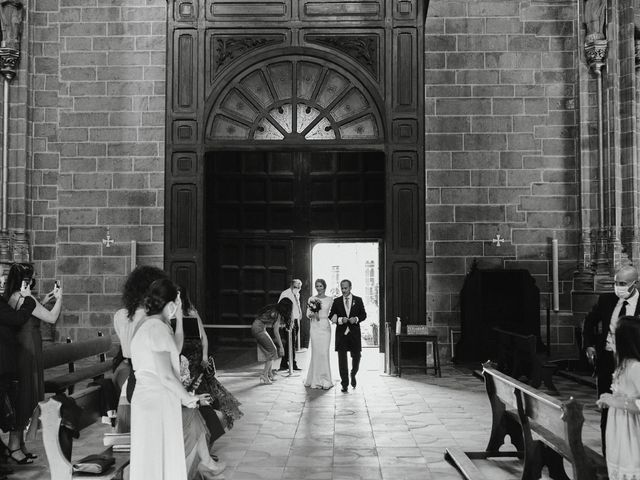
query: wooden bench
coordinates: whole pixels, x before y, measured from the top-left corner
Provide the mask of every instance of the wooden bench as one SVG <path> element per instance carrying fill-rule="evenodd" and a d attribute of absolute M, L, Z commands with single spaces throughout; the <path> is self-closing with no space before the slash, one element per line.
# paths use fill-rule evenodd
<path fill-rule="evenodd" d="M 55 344 L 43 350 L 43 364 L 45 370 L 63 365 L 68 365 L 68 373 L 45 378 L 45 393 L 62 393 L 66 391 L 70 394 L 73 393 L 75 385 L 85 380 L 96 380 L 102 377 L 113 368 L 111 362 L 106 362 L 106 355 L 110 350 L 112 345 L 111 336 L 104 336 L 100 331 L 97 338 L 73 343 L 67 338 L 67 343 Z M 98 356 L 97 362 L 90 365 L 78 368 L 75 363 L 94 356 Z"/>
<path fill-rule="evenodd" d="M 62 445 L 60 440 L 61 418 L 61 403 L 54 398 L 50 398 L 40 403 L 40 419 L 42 424 L 43 442 L 49 466 L 51 480 L 70 480 L 74 478 L 73 467 L 73 461 L 78 459 L 72 459 L 72 445 Z M 79 431 L 94 423 L 101 416 L 96 408 L 96 396 L 100 394 L 98 386 L 92 386 L 76 393 L 71 396 L 82 409 L 82 414 L 79 419 L 77 427 Z M 91 475 L 91 479 L 102 480 L 122 480 L 125 467 L 129 464 L 129 452 L 114 452 L 112 446 L 98 453 L 115 458 L 115 464 L 108 471 L 101 475 Z M 89 478 L 83 474 L 78 474 L 78 478 Z"/>
<path fill-rule="evenodd" d="M 482 480 L 486 478 L 473 463 L 471 459 L 486 459 L 494 457 L 515 457 L 523 459 L 522 480 L 540 479 L 542 467 L 548 467 L 550 478 L 568 480 L 563 463 L 564 458 L 573 465 L 573 480 L 588 480 L 607 479 L 606 465 L 602 455 L 582 444 L 582 428 L 584 421 L 581 404 L 572 398 L 564 402 L 545 394 L 498 371 L 488 363 L 483 366 L 483 374 L 492 412 L 492 427 L 488 444 L 484 452 L 464 452 L 454 448 L 446 449 L 445 458 L 456 466 L 467 480 Z M 498 451 L 503 444 L 508 434 L 517 451 L 505 452 Z"/>
<path fill-rule="evenodd" d="M 551 394 L 558 394 L 557 389 L 553 383 L 552 376 L 558 367 L 555 363 L 548 362 L 546 353 L 538 353 L 538 338 L 534 335 L 523 335 L 494 327 L 493 331 L 497 345 L 496 358 L 490 359 L 498 364 L 496 369 L 516 379 L 526 377 L 530 386 L 538 388 L 544 383 Z"/>

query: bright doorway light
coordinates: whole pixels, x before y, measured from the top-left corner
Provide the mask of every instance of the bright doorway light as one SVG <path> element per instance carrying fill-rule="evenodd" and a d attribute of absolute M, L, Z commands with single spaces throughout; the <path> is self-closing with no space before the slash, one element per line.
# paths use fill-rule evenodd
<path fill-rule="evenodd" d="M 380 259 L 378 242 L 328 242 L 315 244 L 312 251 L 312 282 L 320 278 L 324 279 L 327 284 L 327 295 L 334 297 L 341 296 L 340 281 L 346 279 L 352 281 L 352 293 L 362 298 L 367 312 L 367 320 L 361 323 L 362 347 L 379 347 L 380 304 L 379 287 L 379 267 Z M 317 294 L 311 284 L 311 295 Z"/>

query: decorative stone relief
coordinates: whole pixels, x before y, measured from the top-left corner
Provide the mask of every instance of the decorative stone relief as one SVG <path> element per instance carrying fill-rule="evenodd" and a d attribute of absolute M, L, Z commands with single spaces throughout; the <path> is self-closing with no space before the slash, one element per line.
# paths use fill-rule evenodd
<path fill-rule="evenodd" d="M 379 68 L 378 62 L 379 54 L 378 36 L 374 35 L 352 36 L 354 35 L 336 36 L 312 35 L 306 35 L 305 38 L 307 42 L 325 46 L 340 51 L 353 58 L 371 72 L 377 80 Z"/>

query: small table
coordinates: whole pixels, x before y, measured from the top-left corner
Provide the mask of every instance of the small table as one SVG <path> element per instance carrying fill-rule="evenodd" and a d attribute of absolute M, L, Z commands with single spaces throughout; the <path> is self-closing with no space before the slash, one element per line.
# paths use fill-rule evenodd
<path fill-rule="evenodd" d="M 401 378 L 402 368 L 425 368 L 427 374 L 429 367 L 425 359 L 425 364 L 414 364 L 402 365 L 401 347 L 403 343 L 419 343 L 432 344 L 434 364 L 433 366 L 435 375 L 436 373 L 438 377 L 441 377 L 440 363 L 438 341 L 437 335 L 433 335 L 419 334 L 416 335 L 402 334 L 396 336 L 398 365 L 397 363 L 398 375 Z"/>

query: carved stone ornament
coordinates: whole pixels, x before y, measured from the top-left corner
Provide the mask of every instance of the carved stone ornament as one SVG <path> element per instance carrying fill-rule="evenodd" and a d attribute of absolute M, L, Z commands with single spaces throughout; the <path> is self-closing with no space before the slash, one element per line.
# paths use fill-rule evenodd
<path fill-rule="evenodd" d="M 30 263 L 29 243 L 27 234 L 22 230 L 20 230 L 13 233 L 13 261 L 17 263 Z"/>
<path fill-rule="evenodd" d="M 586 38 L 587 43 L 594 40 L 600 40 L 605 38 L 604 28 L 606 11 L 606 0 L 585 0 L 584 9 L 584 23 L 586 30 L 587 37 Z"/>
<path fill-rule="evenodd" d="M 585 54 L 588 65 L 592 68 L 597 69 L 601 69 L 605 64 L 608 52 L 608 41 L 605 39 L 601 40 L 595 40 L 585 43 Z"/>
<path fill-rule="evenodd" d="M 214 63 L 217 70 L 223 67 L 252 50 L 276 44 L 282 43 L 283 39 L 281 36 L 266 37 L 262 38 L 248 37 L 220 37 L 214 38 Z"/>
<path fill-rule="evenodd" d="M 308 35 L 304 37 L 308 42 L 326 46 L 344 53 L 353 58 L 371 72 L 375 78 L 378 78 L 378 72 L 379 68 L 378 61 L 378 37 L 374 35 L 358 36 L 349 35 L 341 36 Z"/>
<path fill-rule="evenodd" d="M 0 2 L 0 26 L 2 37 L 0 44 L 0 73 L 10 81 L 14 78 L 17 70 L 20 57 L 20 42 L 21 42 L 24 13 L 23 2 L 16 0 L 5 0 Z"/>

